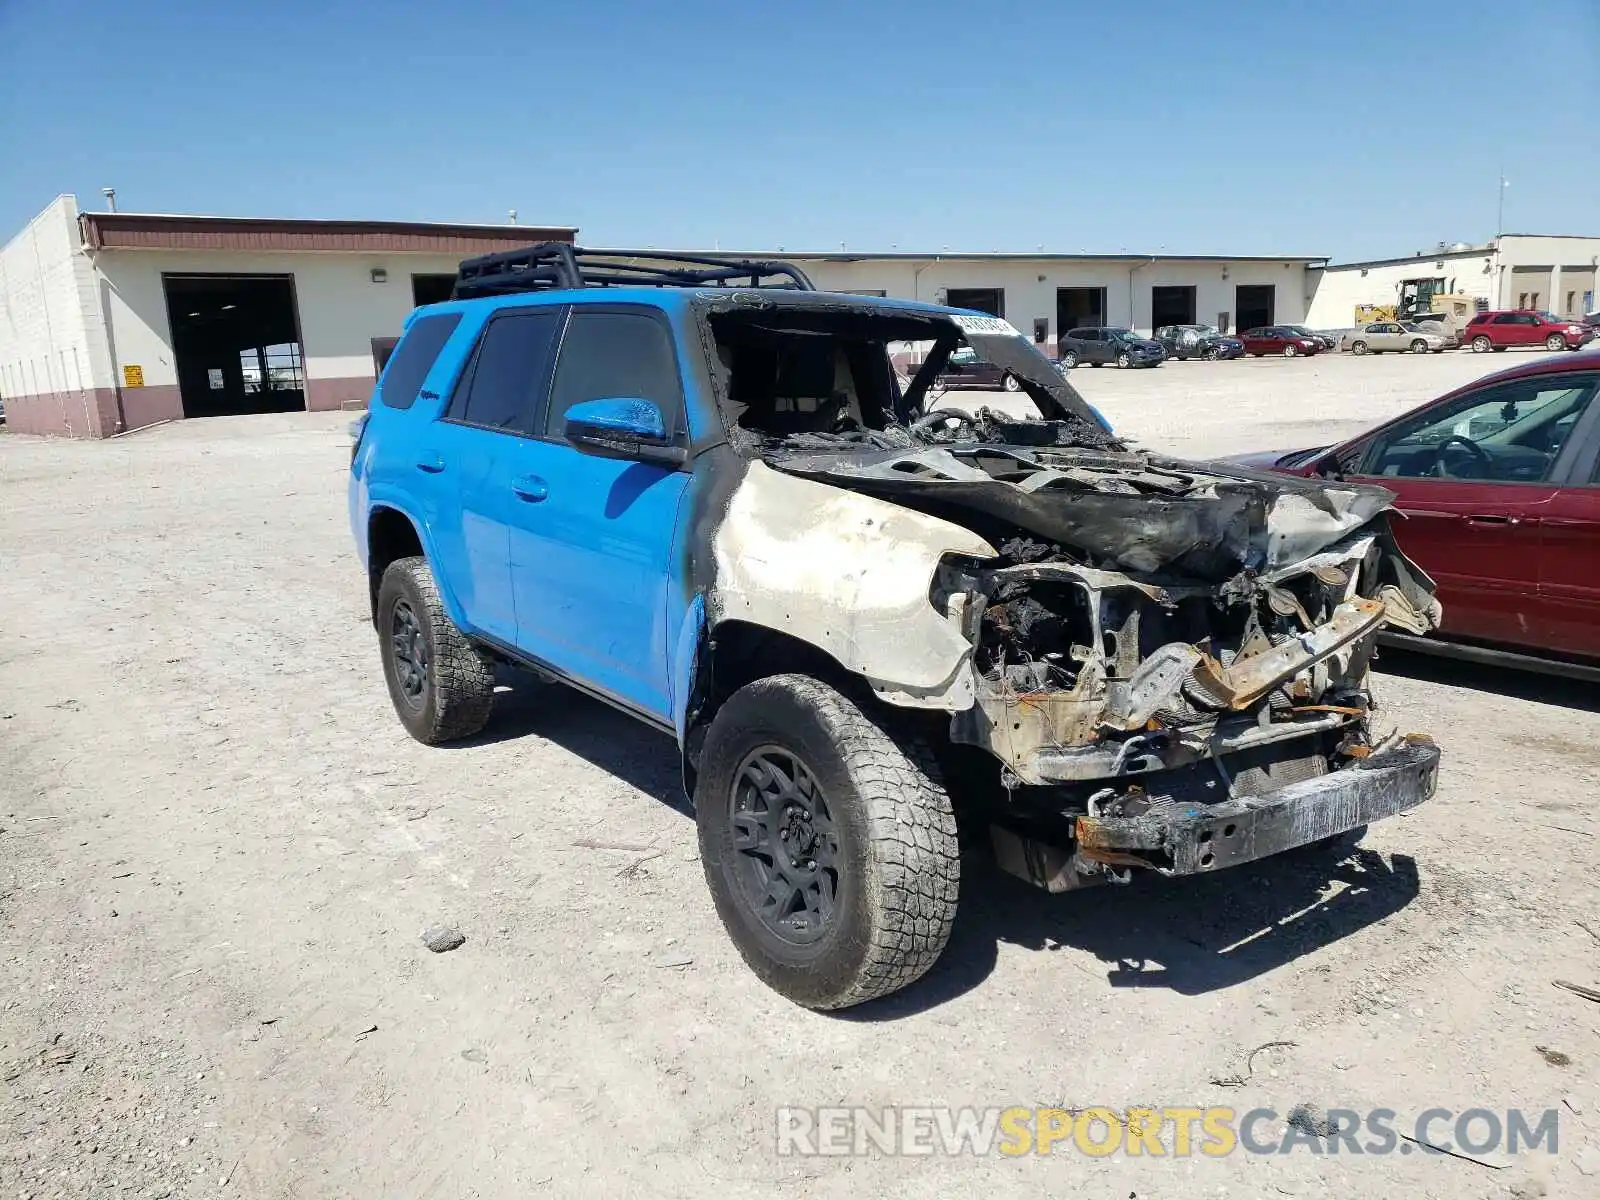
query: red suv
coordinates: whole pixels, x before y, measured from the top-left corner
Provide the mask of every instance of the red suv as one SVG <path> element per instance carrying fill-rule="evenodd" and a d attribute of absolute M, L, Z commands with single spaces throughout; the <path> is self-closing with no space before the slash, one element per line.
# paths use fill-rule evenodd
<path fill-rule="evenodd" d="M 1470 346 L 1474 352 L 1502 351 L 1513 346 L 1542 347 L 1548 350 L 1577 350 L 1595 338 L 1597 331 L 1585 327 L 1582 323 L 1558 318 L 1550 313 L 1531 310 L 1481 312 L 1470 321 L 1462 336 L 1463 343 Z"/>

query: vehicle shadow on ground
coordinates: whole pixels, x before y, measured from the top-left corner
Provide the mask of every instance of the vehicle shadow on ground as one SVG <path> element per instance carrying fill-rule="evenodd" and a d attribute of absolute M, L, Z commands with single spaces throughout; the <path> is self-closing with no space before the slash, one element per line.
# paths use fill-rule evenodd
<path fill-rule="evenodd" d="M 1600 713 L 1600 687 L 1593 683 L 1507 667 L 1481 664 L 1384 646 L 1375 664 L 1380 673 L 1448 686 L 1465 688 L 1512 698 Z"/>
<path fill-rule="evenodd" d="M 1125 887 L 1108 885 L 1055 896 L 1001 873 L 984 847 L 963 848 L 962 896 L 952 940 L 936 967 L 915 986 L 837 1015 L 859 1021 L 892 1020 L 938 1006 L 981 985 L 994 969 L 1001 942 L 1039 951 L 1076 950 L 1093 954 L 1106 968 L 1092 972 L 1096 981 L 1113 988 L 1161 988 L 1187 995 L 1206 993 L 1255 978 L 1390 916 L 1416 897 L 1420 885 L 1415 860 L 1399 854 L 1388 860 L 1347 840 L 1323 849 L 1308 849 L 1207 875 L 1178 879 L 1149 876 Z M 595 700 L 517 672 L 502 672 L 494 717 L 481 735 L 452 745 L 471 747 L 535 735 L 582 758 L 689 818 L 693 813 L 682 792 L 678 751 L 670 738 Z M 1081 978 L 1076 974 L 1062 980 L 1064 989 Z"/>
<path fill-rule="evenodd" d="M 563 685 L 547 683 L 530 674 L 507 668 L 497 670 L 497 692 L 494 711 L 488 726 L 474 737 L 446 744 L 446 748 L 470 748 L 512 741 L 527 736 L 538 736 L 587 761 L 683 815 L 692 817 L 692 809 L 684 795 L 679 757 L 674 740 L 626 714 Z"/>
<path fill-rule="evenodd" d="M 890 1019 L 933 1008 L 979 985 L 993 970 L 1001 942 L 1035 950 L 1088 952 L 1106 966 L 1085 973 L 1113 988 L 1156 988 L 1194 996 L 1239 984 L 1276 969 L 1393 915 L 1418 895 L 1420 882 L 1415 861 L 1404 854 L 1388 859 L 1345 842 L 1336 846 L 1303 850 L 1207 875 L 1169 879 L 1149 875 L 1127 886 L 1107 885 L 1055 896 L 1001 873 L 986 856 L 967 854 L 963 862 L 963 895 L 950 945 L 938 964 L 917 986 L 847 1014 L 859 1020 Z M 1062 980 L 1063 988 L 1082 985 L 1075 974 Z"/>

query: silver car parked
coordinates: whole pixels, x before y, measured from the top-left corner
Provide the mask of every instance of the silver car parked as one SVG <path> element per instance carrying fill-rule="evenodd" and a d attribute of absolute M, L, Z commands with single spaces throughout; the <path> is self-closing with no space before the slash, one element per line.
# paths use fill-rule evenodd
<path fill-rule="evenodd" d="M 1422 328 L 1413 322 L 1375 322 L 1344 334 L 1342 348 L 1358 355 L 1395 351 L 1418 353 L 1440 353 L 1450 345 L 1450 339 L 1445 333 Z"/>

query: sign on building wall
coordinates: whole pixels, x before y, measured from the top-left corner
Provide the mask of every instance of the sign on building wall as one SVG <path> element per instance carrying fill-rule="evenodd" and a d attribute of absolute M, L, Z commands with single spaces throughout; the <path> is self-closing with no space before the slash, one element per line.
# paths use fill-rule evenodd
<path fill-rule="evenodd" d="M 144 386 L 144 379 L 142 365 L 134 364 L 124 364 L 122 368 L 124 387 L 131 388 L 140 388 Z"/>

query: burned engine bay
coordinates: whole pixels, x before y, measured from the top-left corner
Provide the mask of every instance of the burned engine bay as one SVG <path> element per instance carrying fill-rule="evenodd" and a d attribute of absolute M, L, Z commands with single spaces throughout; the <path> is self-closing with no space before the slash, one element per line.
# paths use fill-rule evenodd
<path fill-rule="evenodd" d="M 1398 550 L 1386 523 L 1392 495 L 1381 488 L 1263 475 L 1218 464 L 1183 463 L 1100 439 L 1091 446 L 1062 445 L 1061 422 L 1011 420 L 985 411 L 975 417 L 936 413 L 908 428 L 769 441 L 763 458 L 775 468 L 869 494 L 965 526 L 999 551 L 988 560 L 945 557 L 931 599 L 972 643 L 977 703 L 952 715 L 950 739 L 987 750 L 1003 764 L 1002 781 L 1024 830 L 1030 809 L 1042 816 L 1134 817 L 1157 808 L 1263 794 L 1352 765 L 1399 741 L 1372 738 L 1368 666 L 1381 625 L 1424 634 L 1439 623 L 1432 582 Z M 1099 864 L 1109 871 L 1170 861 L 1105 852 Z M 1097 866 L 1078 858 L 1077 873 Z"/>

